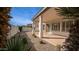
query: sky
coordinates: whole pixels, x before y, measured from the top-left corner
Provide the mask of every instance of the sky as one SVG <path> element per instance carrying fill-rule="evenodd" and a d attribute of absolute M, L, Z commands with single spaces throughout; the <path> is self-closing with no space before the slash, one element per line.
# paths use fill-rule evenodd
<path fill-rule="evenodd" d="M 12 19 L 10 20 L 10 24 L 13 25 L 17 26 L 18 24 L 19 26 L 26 25 L 32 23 L 32 19 L 35 14 L 36 16 L 36 13 L 38 13 L 42 7 L 14 7 L 11 9 L 11 13 Z"/>

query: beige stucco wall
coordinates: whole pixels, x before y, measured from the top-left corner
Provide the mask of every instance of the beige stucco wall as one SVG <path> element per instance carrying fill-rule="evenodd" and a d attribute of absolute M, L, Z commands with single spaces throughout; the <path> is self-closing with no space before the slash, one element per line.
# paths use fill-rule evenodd
<path fill-rule="evenodd" d="M 55 8 L 51 7 L 49 8 L 43 12 L 37 17 L 36 17 L 34 21 L 33 21 L 36 27 L 36 30 L 39 30 L 39 17 L 41 14 L 43 22 L 42 23 L 50 24 L 57 23 L 58 21 L 58 23 L 63 21 L 67 19 L 63 19 L 63 17 L 59 15 L 57 11 L 56 12 Z M 47 25 L 46 26 L 45 30 L 42 31 L 44 32 L 48 32 L 48 28 L 49 29 Z M 58 32 L 59 34 L 62 32 Z M 68 20 L 69 20 L 69 19 L 68 18 Z M 56 32 L 56 33 L 57 33 L 57 32 Z"/>
<path fill-rule="evenodd" d="M 16 34 L 18 31 L 19 33 L 18 27 L 16 26 L 11 26 L 11 29 L 9 33 L 8 34 L 8 38 L 10 38 Z"/>

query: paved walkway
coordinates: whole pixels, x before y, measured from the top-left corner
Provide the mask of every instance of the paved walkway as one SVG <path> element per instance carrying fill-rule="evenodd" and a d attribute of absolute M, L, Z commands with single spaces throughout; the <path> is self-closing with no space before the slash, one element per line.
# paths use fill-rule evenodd
<path fill-rule="evenodd" d="M 30 38 L 32 43 L 33 43 L 34 47 L 37 51 L 57 51 L 58 50 L 57 47 L 50 43 L 45 40 L 40 39 L 38 38 L 34 38 L 31 33 L 32 32 L 26 32 L 27 36 Z M 45 42 L 47 44 L 40 44 L 40 42 L 41 40 Z"/>

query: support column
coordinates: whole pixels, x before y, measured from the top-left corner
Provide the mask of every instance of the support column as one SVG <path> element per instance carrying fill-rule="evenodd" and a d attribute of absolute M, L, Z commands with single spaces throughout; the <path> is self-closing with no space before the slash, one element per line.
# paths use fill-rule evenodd
<path fill-rule="evenodd" d="M 45 30 L 44 28 L 45 32 L 47 32 L 47 27 L 45 22 Z"/>
<path fill-rule="evenodd" d="M 60 22 L 60 32 L 62 32 L 62 22 Z"/>
<path fill-rule="evenodd" d="M 50 24 L 50 34 L 52 34 L 52 24 Z"/>
<path fill-rule="evenodd" d="M 34 21 L 32 24 L 32 33 L 33 35 L 35 31 L 34 26 Z"/>
<path fill-rule="evenodd" d="M 39 38 L 42 38 L 43 36 L 43 29 L 42 26 L 43 28 L 42 23 L 42 18 L 43 17 L 39 16 Z"/>

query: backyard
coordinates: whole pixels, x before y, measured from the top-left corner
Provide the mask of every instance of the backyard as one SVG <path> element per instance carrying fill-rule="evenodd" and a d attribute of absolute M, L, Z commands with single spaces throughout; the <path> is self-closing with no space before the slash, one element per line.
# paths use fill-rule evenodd
<path fill-rule="evenodd" d="M 79 51 L 79 18 L 78 20 L 79 15 L 78 13 L 79 8 L 78 7 L 74 8 L 76 7 L 61 7 L 63 8 L 59 7 L 0 7 L 0 50 L 3 51 Z"/>

